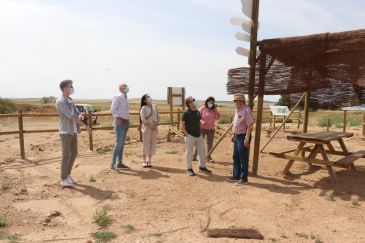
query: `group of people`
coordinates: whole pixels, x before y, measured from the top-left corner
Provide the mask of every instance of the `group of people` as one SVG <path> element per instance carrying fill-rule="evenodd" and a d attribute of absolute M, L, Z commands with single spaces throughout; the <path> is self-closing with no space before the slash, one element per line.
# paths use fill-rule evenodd
<path fill-rule="evenodd" d="M 194 98 L 190 96 L 185 101 L 187 108 L 183 113 L 180 124 L 180 129 L 184 133 L 186 164 L 186 171 L 189 176 L 196 176 L 193 167 L 193 162 L 199 156 L 199 173 L 211 174 L 213 172 L 207 168 L 206 162 L 214 162 L 209 153 L 213 145 L 216 121 L 220 119 L 220 115 L 214 97 L 208 97 L 202 107 L 198 108 L 198 101 Z M 60 120 L 60 134 L 62 149 L 61 174 L 61 186 L 66 187 L 72 186 L 76 183 L 75 179 L 71 176 L 72 168 L 78 153 L 77 136 L 81 131 L 80 127 L 84 126 L 88 132 L 91 132 L 90 128 L 83 122 L 84 117 L 78 110 L 70 96 L 74 93 L 73 80 L 65 80 L 60 83 L 60 88 L 63 94 L 56 100 L 56 108 L 59 114 Z M 232 141 L 234 145 L 233 154 L 233 175 L 226 180 L 237 183 L 235 185 L 245 185 L 248 181 L 248 150 L 250 145 L 252 126 L 253 128 L 253 116 L 252 111 L 249 106 L 245 104 L 245 96 L 242 94 L 236 94 L 233 98 L 235 108 L 235 112 L 232 130 L 233 134 Z M 111 159 L 110 170 L 115 173 L 118 173 L 122 170 L 130 169 L 123 161 L 124 146 L 128 131 L 130 122 L 128 99 L 129 86 L 126 84 L 119 84 L 119 94 L 113 97 L 111 108 L 112 115 L 114 119 L 115 143 Z M 141 97 L 140 116 L 140 124 L 137 128 L 141 131 L 143 140 L 142 159 L 142 167 L 147 168 L 152 167 L 152 156 L 156 154 L 156 150 L 158 133 L 158 127 L 160 120 L 159 111 L 157 105 L 153 103 L 152 97 L 146 94 Z M 204 137 L 207 137 L 207 147 L 204 142 Z"/>

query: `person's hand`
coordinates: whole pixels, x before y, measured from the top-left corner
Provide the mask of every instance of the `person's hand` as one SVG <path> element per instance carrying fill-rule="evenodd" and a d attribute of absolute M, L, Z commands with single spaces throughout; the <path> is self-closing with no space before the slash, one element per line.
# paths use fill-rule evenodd
<path fill-rule="evenodd" d="M 247 148 L 251 147 L 250 146 L 249 140 L 247 139 L 245 139 L 244 142 L 244 146 Z"/>
<path fill-rule="evenodd" d="M 232 136 L 231 141 L 234 142 L 235 140 L 235 136 Z"/>
<path fill-rule="evenodd" d="M 81 113 L 78 117 L 79 120 L 83 120 L 84 118 L 82 114 Z"/>

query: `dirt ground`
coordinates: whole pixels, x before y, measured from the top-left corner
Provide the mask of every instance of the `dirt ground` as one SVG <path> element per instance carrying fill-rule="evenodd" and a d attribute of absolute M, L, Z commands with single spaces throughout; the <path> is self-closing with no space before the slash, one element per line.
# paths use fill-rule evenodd
<path fill-rule="evenodd" d="M 20 233 L 23 242 L 86 242 L 92 239 L 91 234 L 100 230 L 91 217 L 96 210 L 108 204 L 113 221 L 105 230 L 111 231 L 117 234 L 116 242 L 255 242 L 254 240 L 216 239 L 208 238 L 204 229 L 221 228 L 254 228 L 261 232 L 265 239 L 263 242 L 365 242 L 365 159 L 356 161 L 357 172 L 335 169 L 340 183 L 334 187 L 326 170 L 318 166 L 310 170 L 307 164 L 295 163 L 291 170 L 292 175 L 286 178 L 281 174 L 286 162 L 266 154 L 261 154 L 258 177 L 250 177 L 248 185 L 239 187 L 223 180 L 232 173 L 232 144 L 227 138 L 212 156 L 216 162 L 207 164 L 214 174 L 189 177 L 185 174 L 184 145 L 178 140 L 168 143 L 165 138 L 167 127 L 160 128 L 160 137 L 158 145 L 158 153 L 153 162 L 153 168 L 145 169 L 140 166 L 142 144 L 138 142 L 136 128 L 129 132 L 130 137 L 125 150 L 125 161 L 132 169 L 115 175 L 108 170 L 112 153 L 106 148 L 113 145 L 114 135 L 112 131 L 95 131 L 95 152 L 88 151 L 88 139 L 85 133 L 79 136 L 79 154 L 73 170 L 73 177 L 79 182 L 74 188 L 62 189 L 59 184 L 60 164 L 60 141 L 57 133 L 33 134 L 26 134 L 25 139 L 27 160 L 20 160 L 18 138 L 14 135 L 0 137 L 0 215 L 5 215 L 10 224 L 4 230 L 10 233 Z M 282 150 L 288 148 L 295 148 L 296 144 L 285 139 L 287 133 L 281 132 L 267 150 Z M 350 151 L 363 150 L 365 143 L 358 128 L 354 130 L 355 136 L 345 141 Z M 56 210 L 62 215 L 45 222 L 47 215 Z M 268 138 L 263 133 L 262 144 Z M 95 177 L 96 182 L 90 182 L 90 176 Z M 198 163 L 194 163 L 194 169 L 198 170 Z M 311 132 L 321 128 L 310 128 Z"/>

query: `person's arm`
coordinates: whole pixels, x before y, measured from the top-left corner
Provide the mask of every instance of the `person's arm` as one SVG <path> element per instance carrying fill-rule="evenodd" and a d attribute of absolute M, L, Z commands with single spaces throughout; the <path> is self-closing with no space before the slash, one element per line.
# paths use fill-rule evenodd
<path fill-rule="evenodd" d="M 250 140 L 253 128 L 253 115 L 251 109 L 250 109 L 246 111 L 245 120 L 247 126 L 246 137 L 245 136 L 244 146 L 248 148 L 250 145 Z"/>
<path fill-rule="evenodd" d="M 186 116 L 185 118 L 185 113 L 183 113 L 182 118 L 180 124 L 180 130 L 185 134 L 183 135 L 188 136 L 188 134 L 185 126 Z"/>
<path fill-rule="evenodd" d="M 180 128 L 183 133 L 184 133 L 185 137 L 189 135 L 188 134 L 185 127 L 185 121 L 181 121 L 180 124 Z"/>
<path fill-rule="evenodd" d="M 200 116 L 200 121 L 201 127 L 203 124 L 204 126 L 206 122 L 204 121 L 203 116 L 204 110 L 204 106 L 202 106 L 202 108 L 201 106 L 199 110 Z"/>
<path fill-rule="evenodd" d="M 90 128 L 84 123 L 79 119 L 78 115 L 72 115 L 71 111 L 68 109 L 67 104 L 66 104 L 63 102 L 58 102 L 57 105 L 57 111 L 69 119 L 78 124 L 81 126 L 84 126 L 90 133 Z"/>
<path fill-rule="evenodd" d="M 112 101 L 111 108 L 111 112 L 114 118 L 117 118 L 118 116 L 118 101 L 117 97 L 114 97 Z"/>

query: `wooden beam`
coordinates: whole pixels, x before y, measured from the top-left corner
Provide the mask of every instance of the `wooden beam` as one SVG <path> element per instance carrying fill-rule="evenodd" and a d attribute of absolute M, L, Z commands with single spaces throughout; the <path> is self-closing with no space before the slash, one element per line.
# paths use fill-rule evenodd
<path fill-rule="evenodd" d="M 348 111 L 344 110 L 344 114 L 343 125 L 343 132 L 346 132 L 347 124 L 347 112 Z"/>
<path fill-rule="evenodd" d="M 303 98 L 304 98 L 305 94 L 303 94 L 299 100 L 288 115 L 283 121 L 281 125 L 279 127 L 270 138 L 261 149 L 260 152 L 264 152 L 263 151 L 266 147 L 269 144 L 279 131 L 294 112 L 294 111 L 298 105 L 299 105 Z M 275 125 L 275 122 L 274 123 Z M 275 129 L 275 126 L 274 127 Z"/>
<path fill-rule="evenodd" d="M 252 174 L 256 177 L 258 170 L 259 157 L 260 151 L 260 142 L 261 136 L 262 118 L 263 111 L 264 95 L 265 81 L 266 65 L 266 53 L 265 53 L 261 51 L 260 62 L 259 84 L 258 101 L 257 107 L 257 111 L 255 135 L 254 151 L 253 158 Z"/>
<path fill-rule="evenodd" d="M 310 94 L 308 90 L 306 93 L 305 91 L 305 96 L 304 113 L 303 129 L 303 133 L 307 133 L 308 131 L 309 114 L 309 108 L 310 98 Z"/>

